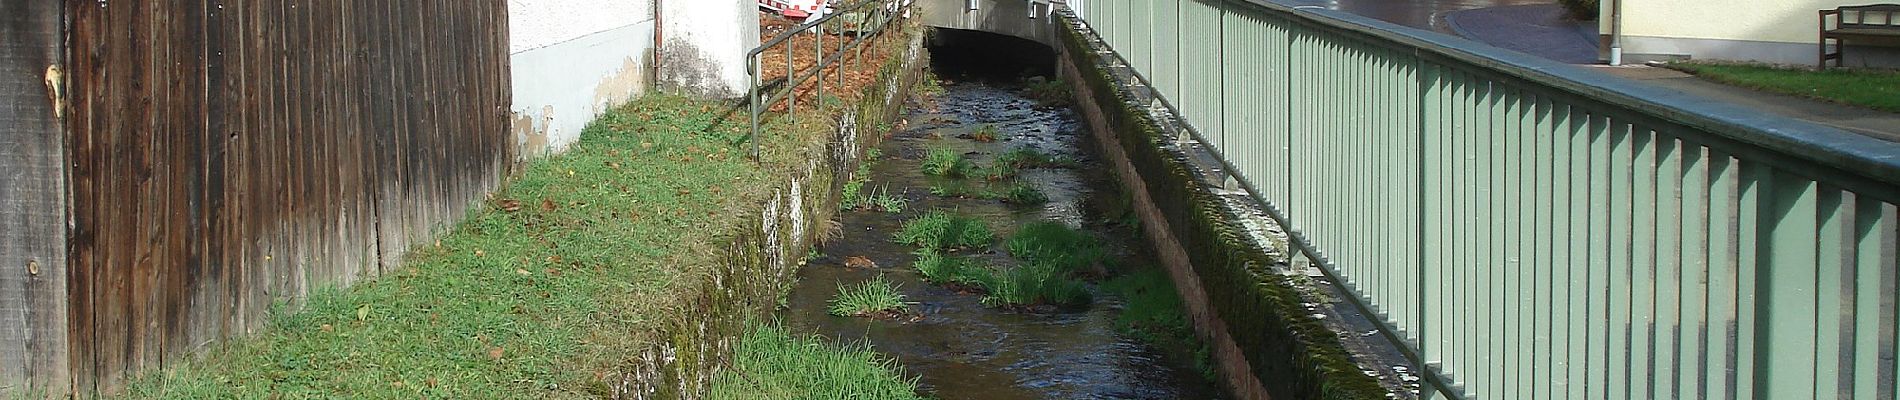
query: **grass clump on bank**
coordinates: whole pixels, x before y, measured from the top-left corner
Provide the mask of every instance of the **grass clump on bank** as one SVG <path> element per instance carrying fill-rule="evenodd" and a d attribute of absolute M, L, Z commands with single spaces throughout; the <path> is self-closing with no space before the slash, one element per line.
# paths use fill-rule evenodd
<path fill-rule="evenodd" d="M 908 203 L 908 199 L 890 193 L 887 188 L 882 186 L 867 192 L 866 190 L 871 174 L 871 169 L 881 157 L 881 152 L 877 148 L 867 149 L 865 156 L 849 179 L 843 184 L 840 199 L 840 211 L 847 211 L 863 209 L 893 213 L 902 213 Z"/>
<path fill-rule="evenodd" d="M 1822 100 L 1890 112 L 1900 112 L 1900 71 L 1831 69 L 1826 71 L 1780 68 L 1763 65 L 1703 62 L 1669 63 L 1670 68 L 1682 70 L 1717 82 L 1759 90 Z"/>
<path fill-rule="evenodd" d="M 1059 79 L 1052 79 L 1039 76 L 1029 78 L 1023 81 L 1023 94 L 1027 97 L 1036 100 L 1039 105 L 1047 107 L 1065 107 L 1069 105 L 1073 96 L 1070 86 L 1065 82 Z"/>
<path fill-rule="evenodd" d="M 1115 294 L 1125 302 L 1117 320 L 1117 328 L 1137 338 L 1160 347 L 1178 349 L 1191 354 L 1195 368 L 1203 375 L 1212 380 L 1215 372 L 1210 360 L 1209 347 L 1197 337 L 1186 316 L 1184 305 L 1169 276 L 1160 269 L 1149 268 L 1136 271 L 1101 283 L 1101 287 L 1104 291 Z"/>
<path fill-rule="evenodd" d="M 833 345 L 816 336 L 795 336 L 782 326 L 758 324 L 750 328 L 736 346 L 733 365 L 715 375 L 708 398 L 715 400 L 804 399 L 922 400 L 917 394 L 915 380 L 904 378 L 902 370 L 895 362 L 876 353 L 866 345 Z"/>
<path fill-rule="evenodd" d="M 1085 232 L 1080 231 L 1058 222 L 1043 221 L 1026 225 L 1020 229 L 1006 242 L 1006 247 L 1012 256 L 1027 263 L 1046 264 L 1066 272 L 1077 272 L 1107 260 L 1107 250 L 1097 239 Z"/>
<path fill-rule="evenodd" d="M 767 157 L 760 166 L 742 158 L 745 127 L 720 120 L 722 104 L 655 95 L 612 110 L 590 125 L 565 154 L 534 161 L 479 209 L 436 241 L 410 249 L 401 266 L 345 290 L 319 289 L 306 298 L 301 312 L 273 314 L 267 326 L 252 337 L 228 341 L 198 360 L 151 373 L 128 384 L 127 398 L 255 398 L 280 397 L 399 398 L 596 398 L 609 395 L 611 385 L 599 377 L 614 377 L 631 354 L 660 339 L 645 334 L 692 296 L 711 262 L 699 256 L 712 253 L 725 227 L 747 218 L 741 214 L 773 187 L 773 173 L 805 160 L 805 154 L 785 149 L 823 141 L 802 130 L 767 135 Z"/>
<path fill-rule="evenodd" d="M 894 284 L 881 275 L 871 280 L 849 285 L 840 284 L 836 295 L 828 301 L 828 312 L 835 316 L 875 316 L 901 313 L 908 307 L 904 302 L 905 297 Z"/>
<path fill-rule="evenodd" d="M 934 210 L 905 223 L 893 239 L 898 243 L 936 250 L 946 250 L 987 247 L 995 240 L 993 233 L 986 224 L 977 218 L 942 210 Z"/>

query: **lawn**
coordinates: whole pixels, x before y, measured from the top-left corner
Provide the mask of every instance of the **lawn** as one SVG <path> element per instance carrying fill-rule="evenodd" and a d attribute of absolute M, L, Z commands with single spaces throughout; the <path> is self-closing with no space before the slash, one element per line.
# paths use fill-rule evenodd
<path fill-rule="evenodd" d="M 221 344 L 199 361 L 153 371 L 129 384 L 126 395 L 132 398 L 594 398 L 609 395 L 605 378 L 656 339 L 649 332 L 693 292 L 723 234 L 744 221 L 786 172 L 807 159 L 800 151 L 825 130 L 802 128 L 767 135 L 763 165 L 745 159 L 745 117 L 727 118 L 730 105 L 663 96 L 651 96 L 610 112 L 592 124 L 568 153 L 534 162 L 439 241 L 410 250 L 401 269 L 348 289 L 321 290 L 309 297 L 300 312 L 275 312 L 268 327 L 250 337 Z"/>
<path fill-rule="evenodd" d="M 1900 71 L 1854 70 L 1837 69 L 1822 71 L 1778 68 L 1767 66 L 1724 63 L 1691 62 L 1670 64 L 1675 68 L 1718 82 L 1760 90 L 1823 100 L 1889 112 L 1900 112 Z"/>

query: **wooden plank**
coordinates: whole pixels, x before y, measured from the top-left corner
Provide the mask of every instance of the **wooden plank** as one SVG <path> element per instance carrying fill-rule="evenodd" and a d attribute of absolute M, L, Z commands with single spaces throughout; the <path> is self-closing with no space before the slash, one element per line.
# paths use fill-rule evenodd
<path fill-rule="evenodd" d="M 58 357 L 82 375 L 71 380 L 83 395 L 115 389 L 130 372 L 169 363 L 219 338 L 260 328 L 272 299 L 290 299 L 294 306 L 313 286 L 353 282 L 399 260 L 400 251 L 463 215 L 469 201 L 483 196 L 507 162 L 502 110 L 506 100 L 505 49 L 506 35 L 493 27 L 502 2 L 278 2 L 229 0 L 199 3 L 140 3 L 116 8 L 82 2 L 70 4 L 75 85 L 71 153 L 72 174 L 71 240 L 55 237 L 59 268 L 71 268 L 72 289 L 59 289 L 72 311 L 57 310 L 59 334 L 72 338 L 71 355 Z M 0 280 L 0 290 L 20 287 Z"/>
<path fill-rule="evenodd" d="M 54 2 L 0 2 L 0 169 L 10 173 L 0 174 L 0 397 L 64 394 L 69 383 L 66 223 L 68 213 L 65 144 L 57 107 L 63 99 L 63 75 L 48 70 L 61 64 L 63 57 L 62 6 Z"/>
<path fill-rule="evenodd" d="M 105 51 L 105 9 L 92 5 L 70 7 L 73 28 L 71 32 L 73 48 L 69 71 L 68 86 L 72 114 L 71 155 L 72 228 L 68 250 L 68 267 L 71 280 L 67 298 L 69 309 L 70 364 L 74 383 L 73 392 L 83 395 L 95 391 L 98 373 L 96 333 L 98 328 L 96 301 L 102 279 L 97 272 L 99 245 L 94 229 L 99 216 L 96 209 L 98 162 L 101 147 L 97 131 L 104 126 L 103 114 L 94 110 L 104 109 L 99 96 L 92 95 L 91 91 L 103 87 L 101 58 Z"/>

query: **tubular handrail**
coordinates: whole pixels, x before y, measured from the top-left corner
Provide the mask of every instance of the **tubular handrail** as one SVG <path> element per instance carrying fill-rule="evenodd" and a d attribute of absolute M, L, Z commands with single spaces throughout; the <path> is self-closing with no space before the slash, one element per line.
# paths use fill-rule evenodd
<path fill-rule="evenodd" d="M 751 130 L 747 140 L 752 142 L 751 156 L 756 160 L 760 156 L 760 116 L 773 104 L 790 99 L 795 101 L 797 88 L 814 78 L 818 80 L 817 91 L 821 97 L 825 86 L 824 73 L 827 67 L 850 60 L 851 50 L 859 50 L 860 61 L 862 56 L 860 47 L 866 40 L 881 35 L 891 23 L 899 19 L 897 13 L 909 5 L 911 0 L 860 0 L 815 19 L 800 24 L 762 43 L 747 52 L 748 96 L 746 100 L 750 109 Z M 761 101 L 761 65 L 764 52 L 778 45 L 786 45 L 785 55 L 787 72 L 783 85 L 770 93 Z M 852 40 L 840 44 L 834 49 L 826 49 L 823 43 L 823 27 L 841 16 L 860 13 L 863 17 Z M 793 48 L 789 44 L 796 36 L 811 31 L 817 38 L 814 48 L 814 65 L 807 71 L 792 71 L 796 68 Z M 866 30 L 863 25 L 870 20 L 876 20 L 875 28 Z M 796 107 L 795 103 L 789 103 L 787 112 L 790 116 Z M 834 24 L 840 33 L 846 29 L 843 23 Z M 841 67 L 838 72 L 841 86 L 845 70 Z"/>

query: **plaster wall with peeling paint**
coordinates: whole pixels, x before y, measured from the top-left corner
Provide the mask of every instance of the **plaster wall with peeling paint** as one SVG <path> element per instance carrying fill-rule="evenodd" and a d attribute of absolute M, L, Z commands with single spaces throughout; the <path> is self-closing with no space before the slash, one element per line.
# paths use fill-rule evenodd
<path fill-rule="evenodd" d="M 659 55 L 661 65 L 658 71 L 661 87 L 678 93 L 711 98 L 742 98 L 747 92 L 746 53 L 759 45 L 758 8 L 757 0 L 664 0 L 661 4 L 663 38 Z"/>
<path fill-rule="evenodd" d="M 608 109 L 640 96 L 652 86 L 654 38 L 656 34 L 655 2 L 651 0 L 509 0 L 511 78 L 513 91 L 511 132 L 523 160 L 561 151 L 577 140 L 586 124 Z"/>

